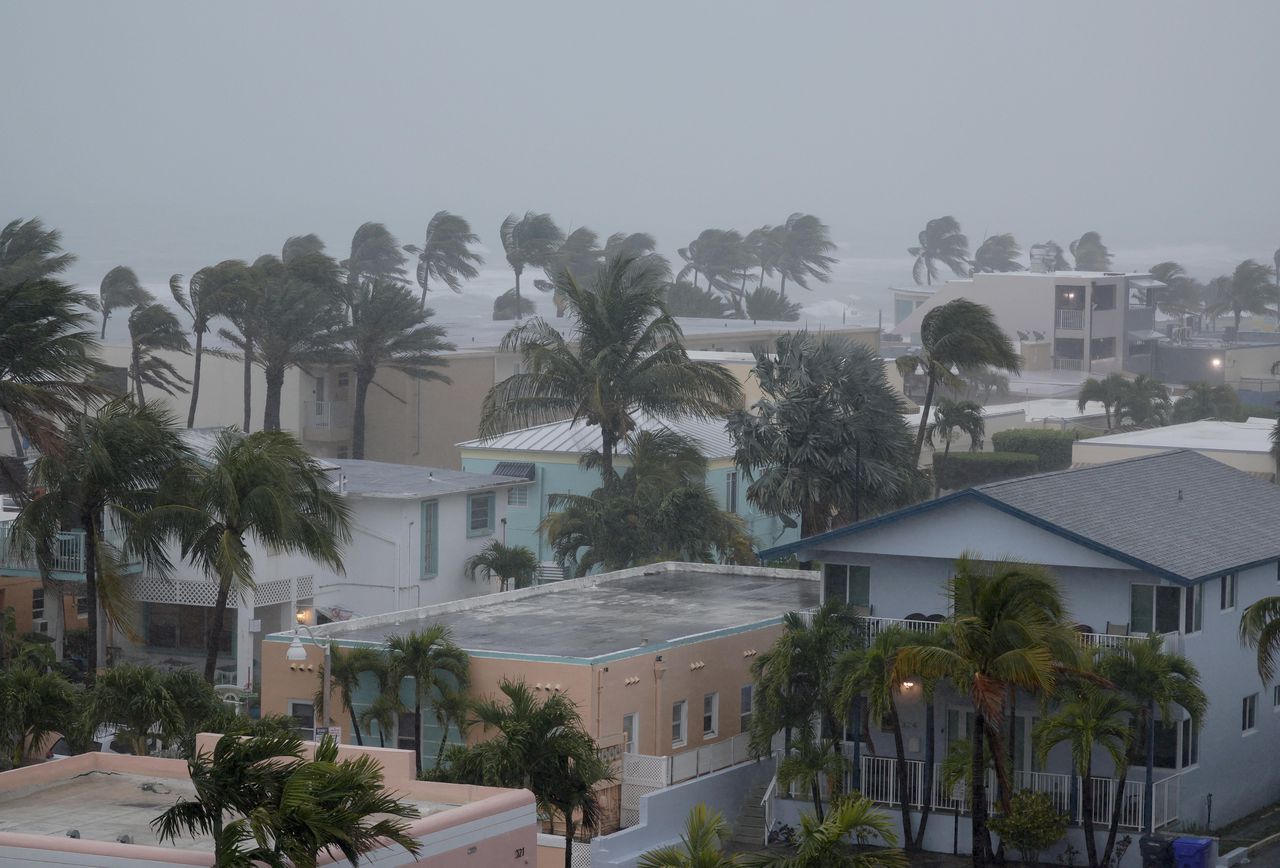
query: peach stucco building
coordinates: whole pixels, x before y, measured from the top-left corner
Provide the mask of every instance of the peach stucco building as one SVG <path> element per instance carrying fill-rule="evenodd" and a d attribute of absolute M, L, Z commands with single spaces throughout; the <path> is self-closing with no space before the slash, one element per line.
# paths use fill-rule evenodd
<path fill-rule="evenodd" d="M 24 866 L 96 866 L 100 868 L 156 868 L 163 866 L 213 866 L 213 840 L 204 836 L 160 844 L 150 822 L 179 799 L 195 795 L 185 761 L 96 752 L 0 773 L 0 868 Z M 383 767 L 386 787 L 417 807 L 422 816 L 410 822 L 410 833 L 422 847 L 416 858 L 398 846 L 367 853 L 369 863 L 385 866 L 430 866 L 441 868 L 538 865 L 537 818 L 533 795 L 526 791 L 416 781 L 412 753 L 393 749 L 343 747 L 341 755 L 371 754 Z M 219 735 L 200 735 L 199 746 L 208 750 Z M 320 865 L 346 863 L 343 859 L 321 854 Z"/>
<path fill-rule="evenodd" d="M 730 739 L 742 732 L 752 710 L 751 661 L 776 639 L 785 613 L 817 606 L 820 590 L 817 572 L 683 563 L 663 563 L 318 627 L 315 636 L 344 647 L 384 647 L 388 637 L 440 624 L 448 625 L 454 640 L 470 654 L 472 697 L 494 696 L 502 679 L 522 680 L 544 695 L 565 694 L 576 702 L 588 731 L 603 749 L 660 756 L 678 754 Z M 322 649 L 304 635 L 309 658 L 304 662 L 288 662 L 285 651 L 295 634 L 281 633 L 267 637 L 262 648 L 262 712 L 292 714 L 302 729 L 316 725 L 311 711 L 323 658 Z M 424 743 L 437 744 L 445 734 L 435 729 L 434 716 L 424 708 Z M 412 742 L 411 714 L 395 734 L 405 747 Z M 373 684 L 363 686 L 354 704 L 360 710 L 373 700 Z M 343 729 L 343 741 L 351 741 L 347 714 L 331 721 Z M 482 727 L 473 727 L 469 738 L 483 739 Z M 365 733 L 366 744 L 380 736 Z M 335 714 L 344 706 L 334 697 Z M 402 696 L 412 708 L 412 693 Z"/>

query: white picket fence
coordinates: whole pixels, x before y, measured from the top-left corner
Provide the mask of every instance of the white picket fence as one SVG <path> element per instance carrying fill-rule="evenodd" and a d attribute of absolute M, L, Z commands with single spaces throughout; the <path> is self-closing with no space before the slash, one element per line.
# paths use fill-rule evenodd
<path fill-rule="evenodd" d="M 728 739 L 669 756 L 657 756 L 627 753 L 623 755 L 620 795 L 621 803 L 620 824 L 623 829 L 638 823 L 640 797 L 654 790 L 699 777 L 754 759 L 749 750 L 749 734 L 741 733 Z"/>

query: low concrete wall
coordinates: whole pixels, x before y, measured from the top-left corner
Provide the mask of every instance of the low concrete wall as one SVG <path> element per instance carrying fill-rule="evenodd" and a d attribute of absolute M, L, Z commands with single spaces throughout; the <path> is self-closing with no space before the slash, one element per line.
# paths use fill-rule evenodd
<path fill-rule="evenodd" d="M 610 835 L 596 838 L 591 842 L 592 868 L 633 868 L 644 853 L 655 848 L 679 842 L 689 812 L 699 803 L 706 804 L 710 810 L 720 812 L 731 825 L 735 822 L 746 793 L 771 778 L 774 766 L 772 762 L 764 760 L 733 767 L 696 779 L 659 790 L 641 797 L 638 824 Z"/>

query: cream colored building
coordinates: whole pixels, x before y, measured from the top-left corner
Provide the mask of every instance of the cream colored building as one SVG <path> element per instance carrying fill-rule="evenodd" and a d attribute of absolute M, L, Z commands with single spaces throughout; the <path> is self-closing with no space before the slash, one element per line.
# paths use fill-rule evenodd
<path fill-rule="evenodd" d="M 1092 465 L 1177 449 L 1189 449 L 1227 465 L 1265 479 L 1275 480 L 1276 461 L 1272 454 L 1271 433 L 1277 423 L 1272 419 L 1251 418 L 1244 423 L 1204 420 L 1170 426 L 1132 431 L 1077 441 L 1073 447 L 1073 465 Z"/>

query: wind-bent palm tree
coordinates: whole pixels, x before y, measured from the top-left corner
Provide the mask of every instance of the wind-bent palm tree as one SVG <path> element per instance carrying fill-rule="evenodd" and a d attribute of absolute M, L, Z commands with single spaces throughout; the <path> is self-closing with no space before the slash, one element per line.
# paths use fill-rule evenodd
<path fill-rule="evenodd" d="M 1090 231 L 1085 233 L 1078 239 L 1069 243 L 1069 249 L 1075 261 L 1075 270 L 1080 271 L 1110 271 L 1112 264 L 1112 257 L 1098 232 Z"/>
<path fill-rule="evenodd" d="M 775 226 L 766 225 L 749 231 L 743 240 L 743 247 L 752 266 L 760 269 L 758 288 L 763 287 L 765 278 L 776 273 L 780 255 L 780 238 Z M 742 289 L 745 293 L 745 284 Z"/>
<path fill-rule="evenodd" d="M 719 294 L 712 291 L 698 288 L 688 281 L 680 280 L 668 284 L 665 299 L 665 303 L 670 314 L 674 317 L 707 318 L 722 319 L 732 317 L 734 313 L 732 303 Z"/>
<path fill-rule="evenodd" d="M 956 389 L 964 389 L 961 373 L 990 368 L 1017 374 L 1021 368 L 1021 358 L 1015 353 L 1011 341 L 998 325 L 990 308 L 962 298 L 958 298 L 930 310 L 923 318 L 920 329 L 922 349 L 920 354 L 900 356 L 896 361 L 897 368 L 904 377 L 922 369 L 927 378 L 927 385 L 915 447 L 915 461 L 918 465 L 924 441 L 935 388 L 939 382 Z"/>
<path fill-rule="evenodd" d="M 968 437 L 970 442 L 969 451 L 979 451 L 985 432 L 985 419 L 981 406 L 972 401 L 941 398 L 938 403 L 933 415 L 933 422 L 927 425 L 925 439 L 932 449 L 936 440 L 940 440 L 944 445 L 944 456 L 948 455 L 953 441 L 958 434 L 963 434 Z"/>
<path fill-rule="evenodd" d="M 908 249 L 908 253 L 916 259 L 913 268 L 913 278 L 917 284 L 926 283 L 931 285 L 933 280 L 938 278 L 938 264 L 946 265 L 958 278 L 968 275 L 969 250 L 967 237 L 961 232 L 960 224 L 951 215 L 930 220 L 918 236 L 918 245 Z M 921 275 L 926 277 L 925 281 L 920 280 Z"/>
<path fill-rule="evenodd" d="M 173 274 L 170 279 L 170 291 L 175 301 L 192 319 L 191 331 L 194 336 L 194 359 L 190 390 L 191 396 L 187 419 L 187 428 L 193 428 L 198 403 L 205 335 L 210 331 L 210 321 L 220 315 L 241 281 L 249 280 L 249 275 L 242 263 L 236 260 L 227 260 L 215 265 L 199 269 L 190 279 L 184 291 L 182 284 L 182 274 Z"/>
<path fill-rule="evenodd" d="M 520 290 L 520 279 L 525 267 L 544 268 L 551 264 L 557 251 L 564 240 L 564 235 L 549 214 L 529 211 L 520 217 L 513 213 L 504 219 L 500 227 L 500 237 L 506 259 L 515 276 L 516 320 L 521 319 L 523 315 Z"/>
<path fill-rule="evenodd" d="M 355 286 L 373 281 L 389 281 L 401 284 L 406 282 L 404 266 L 407 260 L 397 239 L 382 223 L 366 222 L 357 228 L 352 238 L 349 257 L 340 264 L 345 269 L 348 284 Z"/>
<path fill-rule="evenodd" d="M 574 328 L 573 343 L 541 317 L 513 329 L 502 341 L 502 350 L 520 354 L 523 370 L 495 385 L 484 399 L 479 434 L 485 438 L 513 428 L 568 417 L 601 427 L 601 472 L 606 486 L 613 485 L 615 448 L 634 430 L 634 413 L 642 411 L 659 416 L 721 417 L 742 403 L 742 388 L 731 372 L 714 362 L 690 359 L 683 346 L 681 329 L 666 309 L 664 298 L 669 274 L 665 264 L 653 257 L 617 258 L 604 265 L 591 284 L 582 284 L 572 275 L 562 274 L 555 280 Z"/>
<path fill-rule="evenodd" d="M 532 316 L 536 311 L 536 304 L 531 300 L 519 297 L 514 287 L 495 298 L 493 305 L 492 320 L 497 321 L 521 320 L 524 316 Z"/>
<path fill-rule="evenodd" d="M 1023 271 L 1025 267 L 1018 261 L 1023 253 L 1012 232 L 986 237 L 975 252 L 972 267 L 973 272 L 990 273 L 999 273 Z"/>
<path fill-rule="evenodd" d="M 135 398 L 140 403 L 144 402 L 143 384 L 151 386 L 173 397 L 178 392 L 184 392 L 191 382 L 178 371 L 176 367 L 158 354 L 165 351 L 190 354 L 190 346 L 183 328 L 171 310 L 148 295 L 149 301 L 134 308 L 130 313 L 128 321 L 131 349 L 129 373 L 133 383 Z"/>
<path fill-rule="evenodd" d="M 809 814 L 802 814 L 796 852 L 747 857 L 742 864 L 751 868 L 863 868 L 907 868 L 908 862 L 904 854 L 896 849 L 852 852 L 849 847 L 848 841 L 878 837 L 891 848 L 896 848 L 898 840 L 891 820 L 880 812 L 868 798 L 860 795 L 841 801 L 824 820 L 820 820 Z"/>
<path fill-rule="evenodd" d="M 1091 377 L 1085 380 L 1080 389 L 1077 404 L 1079 411 L 1084 412 L 1088 403 L 1092 402 L 1101 403 L 1104 408 L 1107 431 L 1113 427 L 1113 413 L 1118 417 L 1120 405 L 1128 398 L 1131 382 L 1120 373 L 1111 373 L 1101 380 Z"/>
<path fill-rule="evenodd" d="M 746 317 L 753 320 L 780 321 L 794 322 L 800 320 L 801 304 L 787 301 L 785 297 L 770 287 L 760 287 L 747 293 L 744 299 Z"/>
<path fill-rule="evenodd" d="M 1277 658 L 1280 654 L 1280 596 L 1267 596 L 1260 599 L 1246 608 L 1241 617 L 1239 628 L 1241 641 L 1256 651 L 1257 669 L 1260 677 L 1266 685 L 1275 681 Z M 1280 443 L 1279 435 L 1273 429 L 1272 444 Z M 1280 430 L 1279 422 L 1276 430 Z"/>
<path fill-rule="evenodd" d="M 179 439 L 173 418 L 156 405 L 120 397 L 82 415 L 67 428 L 60 453 L 40 456 L 31 470 L 31 490 L 35 493 L 15 521 L 15 538 L 26 540 L 33 550 L 53 551 L 57 531 L 83 530 L 83 557 L 89 640 L 89 672 L 94 673 L 106 654 L 104 623 L 109 621 L 131 636 L 127 601 L 123 586 L 123 565 L 127 559 L 140 559 L 154 574 L 165 575 L 171 565 L 164 551 L 165 528 L 153 519 L 158 490 L 171 483 L 174 471 L 188 460 L 189 454 Z"/>
<path fill-rule="evenodd" d="M 584 728 L 575 702 L 565 694 L 554 694 L 541 701 L 526 683 L 503 680 L 499 686 L 501 697 L 484 699 L 473 704 L 473 722 L 493 735 L 457 755 L 453 771 L 460 780 L 487 785 L 530 789 L 541 811 L 550 814 L 559 813 L 565 824 L 566 868 L 572 865 L 573 837 L 578 827 L 597 829 L 602 819 L 602 809 L 595 787 L 612 779 L 608 766 L 599 756 L 597 745 Z"/>
<path fill-rule="evenodd" d="M 741 235 L 735 230 L 706 229 L 686 247 L 678 249 L 679 256 L 686 263 L 677 275 L 675 280 L 680 281 L 692 276 L 694 286 L 698 287 L 698 279 L 700 275 L 706 279 L 708 289 L 718 292 L 734 305 L 736 312 L 742 314 L 746 272 L 755 264 L 755 257 Z"/>
<path fill-rule="evenodd" d="M 387 682 L 387 660 L 383 654 L 371 648 L 349 648 L 333 647 L 329 669 L 332 686 L 340 692 L 342 705 L 349 717 L 357 745 L 363 745 L 360 721 L 353 704 L 362 676 L 368 672 L 380 686 Z M 326 721 L 334 716 L 323 706 L 324 692 L 323 678 L 316 692 L 314 706 Z"/>
<path fill-rule="evenodd" d="M 122 308 L 133 308 L 147 303 L 152 300 L 151 295 L 141 285 L 136 273 L 128 266 L 116 266 L 105 275 L 100 284 L 98 300 L 90 305 L 101 313 L 101 326 L 100 339 L 104 339 L 108 320 L 112 311 Z"/>
<path fill-rule="evenodd" d="M 421 290 L 421 306 L 425 307 L 426 296 L 430 289 L 429 282 L 433 278 L 443 283 L 455 293 L 461 293 L 462 280 L 474 280 L 479 274 L 478 267 L 484 263 L 483 257 L 470 248 L 479 243 L 479 237 L 472 232 L 468 220 L 445 210 L 435 213 L 427 225 L 423 246 L 406 245 L 403 250 L 417 256 L 416 280 Z"/>
<path fill-rule="evenodd" d="M 470 683 L 469 658 L 465 651 L 453 642 L 448 628 L 442 625 L 435 625 L 424 630 L 390 637 L 388 641 L 390 678 L 391 689 L 398 691 L 400 683 L 406 678 L 414 678 L 414 740 L 417 768 L 422 771 L 422 707 L 424 702 L 430 702 L 434 706 L 449 694 L 465 694 Z"/>
<path fill-rule="evenodd" d="M 1138 374 L 1127 386 L 1115 408 L 1115 420 L 1117 425 L 1126 423 L 1139 426 L 1158 426 L 1167 424 L 1172 407 L 1168 389 L 1163 383 L 1147 374 Z"/>
<path fill-rule="evenodd" d="M 1033 245 L 1033 247 L 1038 246 L 1046 248 L 1046 251 L 1051 257 L 1048 265 L 1051 271 L 1069 270 L 1072 266 L 1067 260 L 1064 254 L 1063 248 L 1055 241 L 1051 240 L 1040 245 Z"/>
<path fill-rule="evenodd" d="M 656 239 L 651 234 L 642 232 L 628 233 L 618 232 L 610 235 L 606 240 L 602 258 L 606 260 L 618 257 L 626 257 L 637 258 L 642 256 L 654 254 L 657 247 Z"/>
<path fill-rule="evenodd" d="M 646 852 L 640 858 L 637 868 L 736 868 L 740 863 L 736 856 L 725 856 L 721 851 L 721 845 L 729 839 L 730 827 L 721 813 L 710 811 L 705 804 L 700 802 L 688 814 L 680 845 L 671 845 Z"/>
<path fill-rule="evenodd" d="M 1058 672 L 1055 650 L 1062 642 L 1061 623 L 1063 608 L 1060 590 L 1048 571 L 1038 566 L 1005 561 L 984 567 L 966 555 L 957 560 L 954 576 L 946 586 L 953 613 L 948 625 L 949 643 L 909 645 L 898 650 L 894 668 L 897 677 L 947 678 L 970 698 L 974 711 L 971 752 L 973 865 L 977 868 L 990 864 L 991 846 L 987 829 L 986 746 L 990 742 L 997 772 L 1002 782 L 1010 778 L 1000 746 L 999 725 L 1004 713 L 1004 697 L 1010 687 L 1050 695 Z"/>
<path fill-rule="evenodd" d="M 256 432 L 247 436 L 230 428 L 221 431 L 208 455 L 187 465 L 186 477 L 172 507 L 183 556 L 218 584 L 216 606 L 209 619 L 206 638 L 205 680 L 213 684 L 228 597 L 234 592 L 238 595 L 253 591 L 255 563 L 249 545 L 254 542 L 272 552 L 304 555 L 341 573 L 343 566 L 341 549 L 350 539 L 348 508 L 344 498 L 330 488 L 325 473 L 293 435 L 282 432 Z"/>
<path fill-rule="evenodd" d="M 243 401 L 242 430 L 248 434 L 251 428 L 253 370 L 258 341 L 259 308 L 263 294 L 260 272 L 255 272 L 245 263 L 238 260 L 231 260 L 221 264 L 231 273 L 239 275 L 237 279 L 227 285 L 220 312 L 233 328 L 221 328 L 217 331 L 220 337 L 240 350 L 242 366 L 242 397 Z"/>
<path fill-rule="evenodd" d="M 336 331 L 333 338 L 336 349 L 329 354 L 333 360 L 349 364 L 355 371 L 355 394 L 352 429 L 352 459 L 365 458 L 366 407 L 367 397 L 379 369 L 396 370 L 418 381 L 431 380 L 449 383 L 449 378 L 438 370 L 449 362 L 441 354 L 456 348 L 445 340 L 445 328 L 429 321 L 435 312 L 414 302 L 410 293 L 404 286 L 391 280 L 374 279 L 346 287 L 343 300 L 348 310 L 348 325 Z"/>
<path fill-rule="evenodd" d="M 63 251 L 61 234 L 59 230 L 46 228 L 40 218 L 18 219 L 11 221 L 0 230 L 0 289 L 23 283 L 53 278 L 64 271 L 76 260 L 74 255 Z"/>
<path fill-rule="evenodd" d="M 154 668 L 125 663 L 101 673 L 85 695 L 83 710 L 83 724 L 89 732 L 104 724 L 118 726 L 118 735 L 134 755 L 145 756 L 149 754 L 149 743 L 154 740 L 164 740 L 180 733 L 182 728 L 182 712 L 167 688 L 164 674 Z"/>
<path fill-rule="evenodd" d="M 1188 385 L 1186 390 L 1173 405 L 1172 422 L 1181 423 L 1205 419 L 1216 419 L 1226 421 L 1238 421 L 1241 416 L 1241 406 L 1239 396 L 1231 386 L 1224 384 L 1212 384 L 1205 382 L 1196 382 Z"/>
<path fill-rule="evenodd" d="M 506 592 L 513 582 L 516 589 L 531 586 L 538 564 L 537 557 L 533 551 L 522 545 L 508 546 L 495 539 L 464 563 L 464 571 L 473 581 L 478 571 L 483 571 L 487 580 L 495 577 L 499 580 L 500 592 Z"/>
<path fill-rule="evenodd" d="M 602 259 L 603 251 L 598 246 L 598 234 L 584 226 L 571 231 L 566 237 L 545 267 L 545 273 L 552 278 L 562 273 L 568 273 L 582 281 L 588 281 L 598 270 Z M 534 286 L 545 292 L 553 292 L 557 318 L 563 316 L 565 307 L 563 295 L 554 289 L 554 284 L 547 281 L 534 280 Z"/>
<path fill-rule="evenodd" d="M 837 260 L 829 254 L 836 249 L 830 238 L 828 227 L 815 215 L 796 212 L 790 215 L 784 223 L 773 230 L 776 234 L 777 254 L 775 267 L 780 277 L 780 294 L 785 300 L 788 277 L 803 289 L 809 289 L 808 280 L 813 279 L 823 284 L 830 280 L 830 270 Z"/>
<path fill-rule="evenodd" d="M 1146 762 L 1144 812 L 1143 823 L 1146 834 L 1153 833 L 1153 806 L 1156 714 L 1158 709 L 1161 720 L 1170 721 L 1172 707 L 1176 705 L 1189 715 L 1194 727 L 1200 727 L 1209 702 L 1201 686 L 1199 671 L 1186 657 L 1165 650 L 1162 636 L 1153 633 L 1143 640 L 1128 642 L 1100 662 L 1099 671 L 1139 706 L 1139 729 L 1145 736 Z"/>
<path fill-rule="evenodd" d="M 1280 289 L 1272 282 L 1273 268 L 1249 259 L 1237 265 L 1228 283 L 1219 285 L 1221 294 L 1216 307 L 1233 315 L 1235 329 L 1238 334 L 1242 314 L 1246 312 L 1264 316 L 1272 311 L 1280 301 Z"/>

